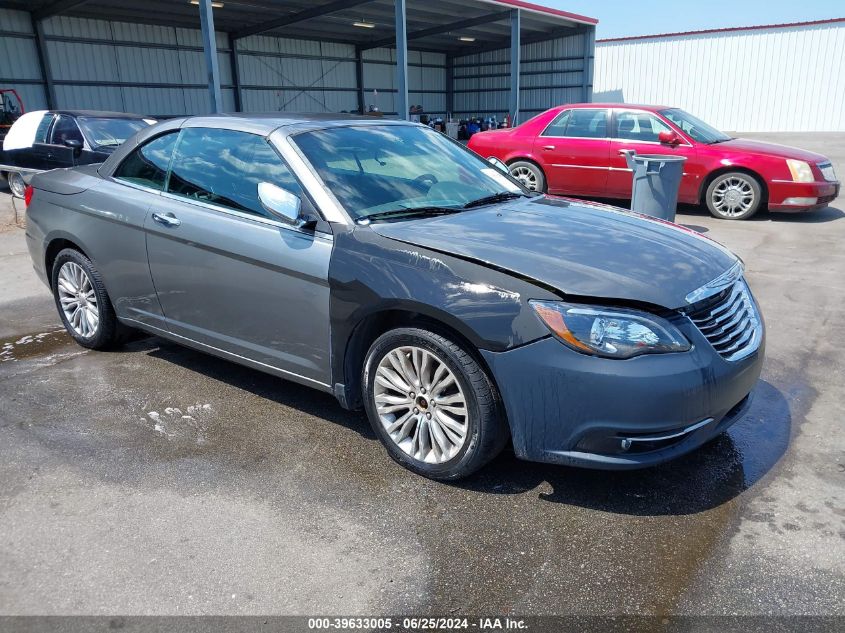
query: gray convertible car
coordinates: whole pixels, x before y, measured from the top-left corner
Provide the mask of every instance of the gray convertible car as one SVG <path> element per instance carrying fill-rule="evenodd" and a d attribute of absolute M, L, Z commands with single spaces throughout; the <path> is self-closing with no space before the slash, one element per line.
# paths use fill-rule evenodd
<path fill-rule="evenodd" d="M 35 269 L 52 291 L 63 324 L 80 345 L 99 350 L 120 343 L 131 330 L 141 330 L 335 395 L 344 408 L 364 408 L 377 435 L 397 462 L 429 478 L 455 479 L 468 475 L 493 458 L 510 441 L 520 459 L 620 470 L 652 465 L 683 455 L 721 433 L 744 414 L 763 363 L 764 324 L 737 257 L 715 242 L 686 229 L 612 208 L 528 192 L 494 165 L 427 127 L 397 121 L 276 115 L 176 118 L 143 129 L 102 163 L 36 175 L 26 193 L 28 243 Z"/>

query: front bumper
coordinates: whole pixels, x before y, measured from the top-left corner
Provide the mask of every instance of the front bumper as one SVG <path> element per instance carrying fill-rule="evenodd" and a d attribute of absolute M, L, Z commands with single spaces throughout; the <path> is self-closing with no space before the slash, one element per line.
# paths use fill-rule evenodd
<path fill-rule="evenodd" d="M 551 337 L 505 352 L 482 352 L 493 374 L 503 399 L 517 456 L 527 460 L 603 469 L 631 469 L 645 467 L 668 461 L 695 449 L 725 430 L 744 415 L 750 403 L 750 393 L 759 379 L 764 355 L 765 336 L 756 351 L 740 361 L 728 362 L 719 355 L 691 322 L 677 325 L 694 345 L 690 352 L 641 356 L 626 360 L 606 359 L 579 354 Z"/>
<path fill-rule="evenodd" d="M 840 183 L 836 181 L 821 181 L 802 183 L 787 181 L 773 181 L 768 183 L 768 209 L 772 211 L 799 212 L 825 207 L 839 196 L 840 189 Z M 803 199 L 816 199 L 811 203 L 800 200 Z"/>

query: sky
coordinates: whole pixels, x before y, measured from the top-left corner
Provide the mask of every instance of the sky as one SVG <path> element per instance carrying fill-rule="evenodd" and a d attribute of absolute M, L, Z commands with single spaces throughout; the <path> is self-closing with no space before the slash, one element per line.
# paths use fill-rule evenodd
<path fill-rule="evenodd" d="M 845 2 L 838 0 L 699 0 L 694 1 L 680 0 L 532 0 L 537 3 L 599 19 L 597 38 L 606 38 L 740 26 L 807 21 L 840 17 L 845 17 Z"/>

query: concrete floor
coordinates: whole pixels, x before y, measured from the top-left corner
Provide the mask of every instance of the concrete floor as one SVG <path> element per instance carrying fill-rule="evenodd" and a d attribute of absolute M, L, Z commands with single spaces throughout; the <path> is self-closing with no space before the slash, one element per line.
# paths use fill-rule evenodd
<path fill-rule="evenodd" d="M 727 245 L 745 260 L 750 281 L 768 321 L 768 358 L 750 415 L 715 442 L 675 463 L 640 472 L 604 473 L 523 463 L 506 453 L 465 483 L 445 485 L 418 478 L 392 463 L 375 439 L 362 415 L 344 412 L 331 397 L 149 337 L 110 354 L 84 351 L 62 333 L 49 292 L 34 278 L 20 228 L 0 233 L 0 564 L 0 614 L 487 614 L 845 614 L 845 444 L 842 431 L 845 354 L 845 199 L 839 198 L 830 208 L 800 216 L 760 214 L 748 223 L 719 222 L 698 209 L 683 209 L 677 220 Z M 818 135 L 768 137 L 827 153 L 845 176 L 845 141 Z"/>

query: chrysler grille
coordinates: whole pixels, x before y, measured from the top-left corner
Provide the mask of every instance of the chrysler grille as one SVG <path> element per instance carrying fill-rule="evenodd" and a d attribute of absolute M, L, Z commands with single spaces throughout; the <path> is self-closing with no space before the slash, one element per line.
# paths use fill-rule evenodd
<path fill-rule="evenodd" d="M 715 296 L 692 307 L 686 313 L 720 355 L 727 360 L 734 361 L 742 359 L 756 351 L 762 338 L 762 323 L 754 301 L 744 280 L 740 279 L 731 286 Z"/>

